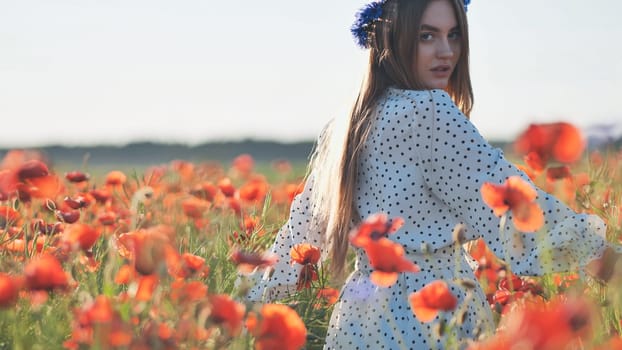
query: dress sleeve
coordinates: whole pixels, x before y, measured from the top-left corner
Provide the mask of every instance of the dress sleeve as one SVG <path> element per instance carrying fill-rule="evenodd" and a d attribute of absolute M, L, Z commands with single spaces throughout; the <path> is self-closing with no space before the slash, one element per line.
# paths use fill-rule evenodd
<path fill-rule="evenodd" d="M 313 184 L 313 175 L 311 174 L 306 181 L 303 191 L 295 197 L 291 204 L 289 218 L 279 231 L 269 252 L 278 255 L 278 261 L 271 269 L 267 269 L 264 274 L 255 277 L 256 283 L 250 290 L 247 296 L 247 300 L 254 301 L 271 302 L 288 296 L 296 292 L 297 279 L 302 268 L 300 264 L 291 265 L 290 249 L 297 244 L 308 243 L 320 248 L 323 253 L 323 231 L 320 224 L 312 216 L 311 196 Z"/>
<path fill-rule="evenodd" d="M 584 266 L 593 259 L 599 258 L 608 244 L 605 239 L 606 226 L 598 216 L 576 213 L 553 196 L 546 193 L 533 184 L 527 175 L 506 160 L 501 150 L 492 147 L 480 134 L 473 124 L 465 117 L 444 90 L 430 90 L 429 95 L 424 94 L 416 100 L 414 139 L 424 179 L 431 192 L 453 211 L 467 227 L 466 238 L 471 239 L 482 237 L 495 254 L 511 266 L 513 272 L 520 275 L 540 275 L 547 272 L 570 271 Z M 537 232 L 519 232 L 513 227 L 511 211 L 502 229 L 501 221 L 483 201 L 479 190 L 484 182 L 503 184 L 509 176 L 518 175 L 538 191 L 536 200 L 543 212 L 545 220 L 544 227 Z"/>

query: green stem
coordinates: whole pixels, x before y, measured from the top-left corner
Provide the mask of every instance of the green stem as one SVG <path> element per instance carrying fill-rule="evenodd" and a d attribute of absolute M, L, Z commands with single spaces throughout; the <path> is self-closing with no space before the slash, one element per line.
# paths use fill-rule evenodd
<path fill-rule="evenodd" d="M 504 255 L 504 259 L 506 266 L 506 278 L 508 281 L 511 294 L 514 292 L 513 282 L 511 278 L 512 274 L 511 265 L 511 258 L 509 250 L 511 245 L 506 243 L 506 233 L 505 229 L 507 221 L 507 212 L 501 216 L 499 224 L 499 234 L 503 247 Z"/>

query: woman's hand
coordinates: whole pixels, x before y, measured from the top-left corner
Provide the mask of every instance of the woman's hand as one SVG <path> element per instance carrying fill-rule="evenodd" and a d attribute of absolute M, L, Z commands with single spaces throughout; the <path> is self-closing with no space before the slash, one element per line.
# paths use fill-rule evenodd
<path fill-rule="evenodd" d="M 604 283 L 608 283 L 615 278 L 622 278 L 622 265 L 620 265 L 622 254 L 618 253 L 611 247 L 607 247 L 600 258 L 591 261 L 585 268 L 586 272 L 591 276 L 600 282 Z"/>

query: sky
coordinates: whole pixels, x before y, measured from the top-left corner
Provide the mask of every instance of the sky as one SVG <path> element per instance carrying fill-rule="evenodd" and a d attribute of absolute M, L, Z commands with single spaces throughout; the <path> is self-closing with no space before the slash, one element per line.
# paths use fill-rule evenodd
<path fill-rule="evenodd" d="M 311 1 L 257 0 L 0 0 L 0 147 L 33 147 L 53 144 L 74 145 L 112 144 L 118 145 L 139 141 L 177 142 L 190 144 L 248 138 L 288 142 L 314 139 L 329 119 L 347 114 L 362 82 L 368 53 L 356 46 L 349 31 L 356 11 L 367 2 L 358 0 L 317 0 Z M 567 120 L 583 128 L 622 122 L 620 103 L 622 94 L 622 30 L 622 2 L 615 0 L 472 0 L 468 13 L 471 47 L 471 77 L 476 100 L 471 119 L 488 140 L 512 139 L 530 124 Z"/>

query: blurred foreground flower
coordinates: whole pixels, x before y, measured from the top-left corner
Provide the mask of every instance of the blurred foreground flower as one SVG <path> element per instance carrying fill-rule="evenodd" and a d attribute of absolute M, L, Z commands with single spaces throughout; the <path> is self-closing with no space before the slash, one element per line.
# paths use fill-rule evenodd
<path fill-rule="evenodd" d="M 26 287 L 31 290 L 45 290 L 49 291 L 57 289 L 65 289 L 68 285 L 68 278 L 59 261 L 54 256 L 44 253 L 29 262 L 24 269 L 24 272 Z"/>
<path fill-rule="evenodd" d="M 369 216 L 354 230 L 350 234 L 350 240 L 351 244 L 357 247 L 363 248 L 372 241 L 376 241 L 382 238 L 387 238 L 389 234 L 395 233 L 403 224 L 404 222 L 402 218 L 395 218 L 390 220 L 386 214 L 382 213 L 378 213 Z"/>
<path fill-rule="evenodd" d="M 544 223 L 544 216 L 542 210 L 535 201 L 537 194 L 536 190 L 527 182 L 518 176 L 510 176 L 503 185 L 486 182 L 482 185 L 481 190 L 482 197 L 485 203 L 493 209 L 495 215 L 502 216 L 508 211 L 512 211 L 513 221 L 516 229 L 523 232 L 534 232 L 541 228 Z"/>
<path fill-rule="evenodd" d="M 519 136 L 514 144 L 514 148 L 518 154 L 525 154 L 533 158 L 536 157 L 537 161 L 530 164 L 540 163 L 543 168 L 550 159 L 563 163 L 571 163 L 577 161 L 581 156 L 585 148 L 585 142 L 578 128 L 569 123 L 559 122 L 560 123 L 540 124 L 531 124 L 526 131 Z"/>
<path fill-rule="evenodd" d="M 318 280 L 317 265 L 321 257 L 321 253 L 319 248 L 307 243 L 298 244 L 291 248 L 290 253 L 292 264 L 297 263 L 303 266 L 299 273 L 297 284 L 297 290 L 310 287 L 312 282 Z"/>
<path fill-rule="evenodd" d="M 18 293 L 21 287 L 18 278 L 8 275 L 4 273 L 0 273 L 0 308 L 12 306 L 16 301 L 18 297 Z"/>
<path fill-rule="evenodd" d="M 457 299 L 451 292 L 447 284 L 441 280 L 437 280 L 428 284 L 419 290 L 409 295 L 409 301 L 413 312 L 419 321 L 425 323 L 431 321 L 438 315 L 439 311 L 450 311 L 455 309 L 457 305 Z"/>
<path fill-rule="evenodd" d="M 525 349 L 539 349 L 546 350 L 569 349 L 581 349 L 585 340 L 589 340 L 593 333 L 594 311 L 593 306 L 583 299 L 558 297 L 551 301 L 545 302 L 540 299 L 524 300 L 520 303 L 515 303 L 511 311 L 506 313 L 501 320 L 497 333 L 490 338 L 480 343 L 476 343 L 470 346 L 468 350 Z"/>
<path fill-rule="evenodd" d="M 258 317 L 255 313 L 251 312 L 247 318 L 246 325 L 252 335 L 256 338 L 254 347 L 258 350 L 271 350 L 275 349 L 294 350 L 300 349 L 306 344 L 306 335 L 307 331 L 305 326 L 299 315 L 292 309 L 286 305 L 276 304 L 267 304 L 262 306 Z"/>
<path fill-rule="evenodd" d="M 268 253 L 264 254 L 260 253 L 254 253 L 244 252 L 235 248 L 230 258 L 237 267 L 239 272 L 247 275 L 253 273 L 257 268 L 261 269 L 269 267 L 274 265 L 278 260 L 278 256 L 272 253 Z"/>
<path fill-rule="evenodd" d="M 350 243 L 355 246 L 363 249 L 367 255 L 370 265 L 374 270 L 370 275 L 371 282 L 382 287 L 388 287 L 394 284 L 398 278 L 400 272 L 419 272 L 420 270 L 418 266 L 404 256 L 405 252 L 403 247 L 387 238 L 389 233 L 394 233 L 403 223 L 403 219 L 399 218 L 390 220 L 386 214 L 379 213 L 370 216 L 363 221 L 357 228 L 353 229 L 349 236 Z"/>

